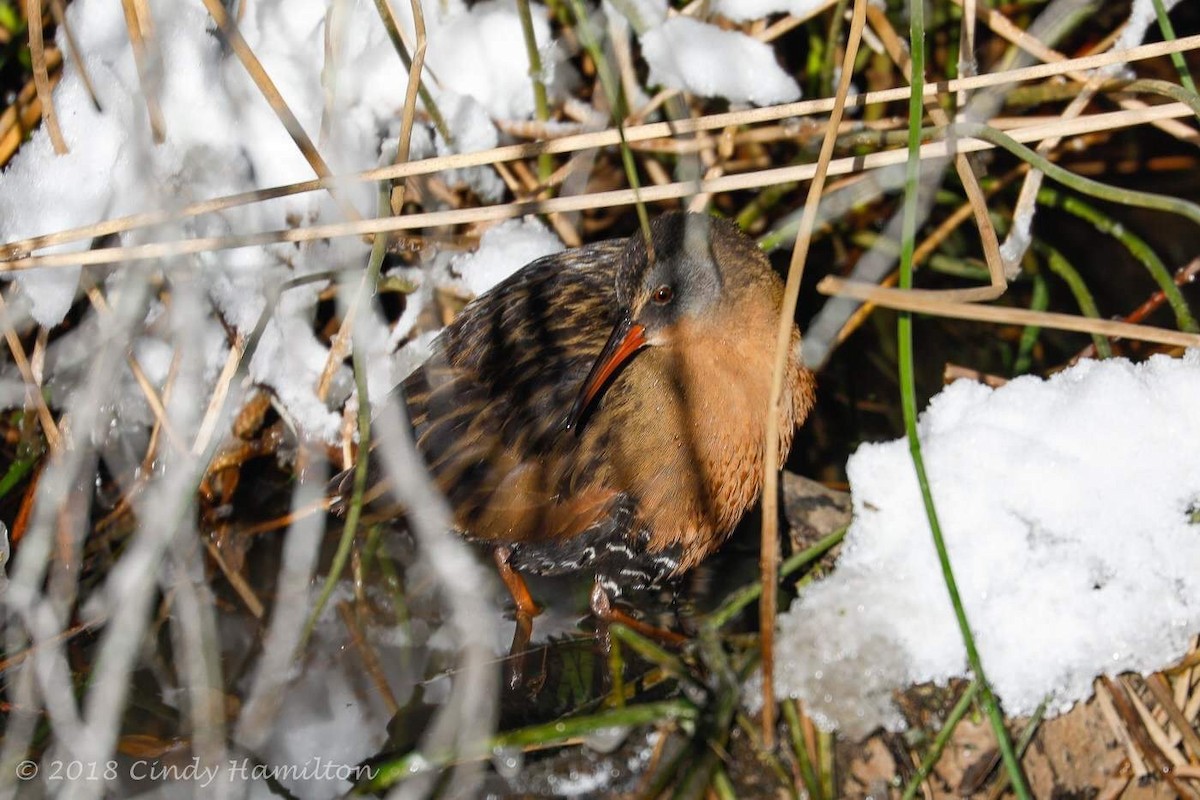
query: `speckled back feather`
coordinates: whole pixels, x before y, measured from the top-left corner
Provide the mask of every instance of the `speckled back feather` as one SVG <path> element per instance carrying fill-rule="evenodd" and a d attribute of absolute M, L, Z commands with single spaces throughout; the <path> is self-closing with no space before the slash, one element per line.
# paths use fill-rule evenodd
<path fill-rule="evenodd" d="M 603 457 L 600 451 L 580 452 L 574 433 L 565 429 L 565 417 L 612 325 L 614 272 L 625 242 L 611 240 L 536 260 L 475 301 L 435 342 L 432 358 L 401 385 L 417 445 L 438 484 L 456 510 L 457 523 L 474 538 L 505 543 L 560 539 L 581 534 L 617 496 L 611 491 L 571 492 L 581 476 L 596 472 Z"/>

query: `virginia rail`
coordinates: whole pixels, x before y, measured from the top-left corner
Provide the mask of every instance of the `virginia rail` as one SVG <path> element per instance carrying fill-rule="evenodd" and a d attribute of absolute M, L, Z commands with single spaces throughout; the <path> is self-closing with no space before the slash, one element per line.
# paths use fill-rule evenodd
<path fill-rule="evenodd" d="M 720 546 L 761 491 L 763 449 L 771 375 L 783 287 L 762 251 L 731 223 L 702 215 L 671 213 L 650 223 L 650 248 L 642 233 L 537 259 L 468 305 L 435 342 L 433 356 L 396 389 L 406 404 L 417 447 L 453 509 L 456 525 L 468 538 L 491 546 L 528 632 L 529 618 L 538 612 L 518 573 L 555 574 L 588 569 L 596 575 L 591 607 L 601 619 L 615 616 L 610 600 L 627 590 L 654 588 L 696 566 Z M 801 362 L 799 332 L 794 327 L 779 427 L 781 452 L 786 454 L 814 399 L 814 378 Z M 343 497 L 352 482 L 342 480 Z"/>

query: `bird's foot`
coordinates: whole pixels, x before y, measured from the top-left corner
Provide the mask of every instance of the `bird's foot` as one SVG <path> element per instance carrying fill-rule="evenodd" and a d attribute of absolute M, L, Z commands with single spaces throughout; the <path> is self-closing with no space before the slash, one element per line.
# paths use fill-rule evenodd
<path fill-rule="evenodd" d="M 592 590 L 590 601 L 591 611 L 596 618 L 605 624 L 620 623 L 641 635 L 672 646 L 678 646 L 688 642 L 688 637 L 674 631 L 643 622 L 614 606 L 608 593 L 600 583 L 596 582 Z"/>

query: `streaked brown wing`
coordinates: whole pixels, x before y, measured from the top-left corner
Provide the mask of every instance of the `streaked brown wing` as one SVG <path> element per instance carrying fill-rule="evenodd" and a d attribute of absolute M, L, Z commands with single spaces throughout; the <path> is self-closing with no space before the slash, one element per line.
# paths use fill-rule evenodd
<path fill-rule="evenodd" d="M 539 259 L 469 305 L 436 341 L 432 358 L 401 385 L 418 448 L 455 510 L 458 524 L 472 537 L 497 542 L 552 541 L 581 533 L 602 521 L 617 492 L 588 480 L 572 480 L 582 471 L 595 474 L 600 451 L 582 452 L 575 434 L 564 429 L 567 414 L 613 324 L 614 271 L 624 243 L 615 240 Z"/>

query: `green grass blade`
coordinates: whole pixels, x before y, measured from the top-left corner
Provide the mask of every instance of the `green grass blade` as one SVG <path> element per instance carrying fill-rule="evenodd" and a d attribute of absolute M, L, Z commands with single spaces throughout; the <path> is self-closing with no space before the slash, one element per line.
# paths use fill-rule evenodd
<path fill-rule="evenodd" d="M 1016 794 L 1023 800 L 1031 797 L 996 700 L 990 689 L 958 589 L 945 544 L 925 469 L 916 427 L 916 395 L 911 312 L 902 312 L 898 322 L 898 345 L 902 408 L 910 451 L 943 576 L 961 633 L 970 666 L 979 685 L 985 707 Z M 917 220 L 917 195 L 920 163 L 919 152 L 923 103 L 925 44 L 923 2 L 910 2 L 910 48 L 912 63 L 912 90 L 909 107 L 909 138 L 905 188 L 899 285 L 903 290 L 912 288 L 912 266 Z"/>

